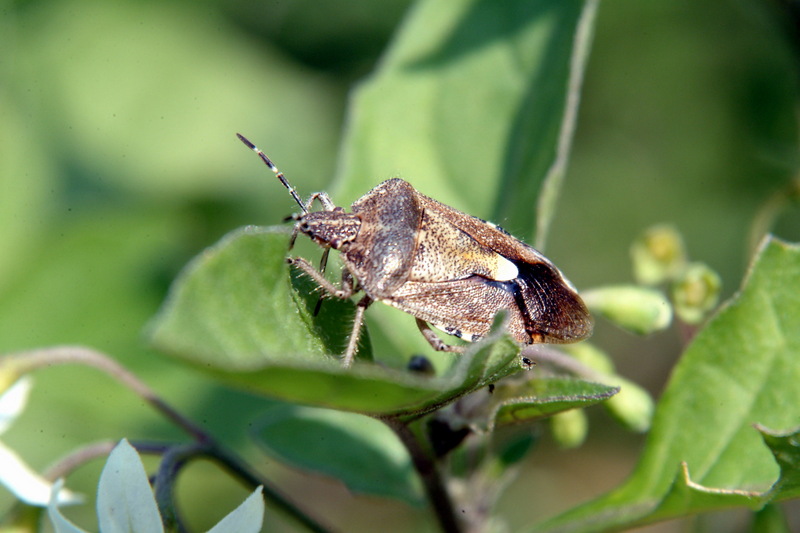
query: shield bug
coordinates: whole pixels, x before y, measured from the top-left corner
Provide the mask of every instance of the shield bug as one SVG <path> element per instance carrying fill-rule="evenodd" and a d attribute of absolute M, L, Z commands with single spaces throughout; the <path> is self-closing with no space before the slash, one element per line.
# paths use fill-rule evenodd
<path fill-rule="evenodd" d="M 315 193 L 304 203 L 284 176 L 266 155 L 247 139 L 237 134 L 243 143 L 258 154 L 284 185 L 303 211 L 291 218 L 296 222 L 289 247 L 301 232 L 325 249 L 319 270 L 302 257 L 288 260 L 313 279 L 328 295 L 345 299 L 362 290 L 364 294 L 357 303 L 355 320 L 343 358 L 344 367 L 351 364 L 356 352 L 365 310 L 376 300 L 393 306 L 415 317 L 420 331 L 433 348 L 439 351 L 460 352 L 464 347 L 450 345 L 441 340 L 430 326 L 472 343 L 488 333 L 497 311 L 508 311 L 508 332 L 521 344 L 575 342 L 588 337 L 592 330 L 592 318 L 576 290 L 554 265 L 540 253 L 493 224 L 466 214 L 419 193 L 406 181 L 396 178 L 384 181 L 353 203 L 349 213 L 334 204 L 325 192 Z M 326 279 L 323 272 L 330 248 L 340 251 L 343 264 L 341 285 L 337 286 Z M 320 211 L 311 211 L 315 200 L 323 207 Z"/>

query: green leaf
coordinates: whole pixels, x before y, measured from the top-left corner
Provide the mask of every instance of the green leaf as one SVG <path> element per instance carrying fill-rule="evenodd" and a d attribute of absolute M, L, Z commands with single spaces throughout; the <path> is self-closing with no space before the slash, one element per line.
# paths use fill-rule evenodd
<path fill-rule="evenodd" d="M 450 369 L 449 375 L 454 377 L 463 374 L 463 378 L 459 377 L 464 390 L 481 388 L 502 378 L 520 369 L 519 359 L 520 347 L 504 332 L 505 312 L 499 312 L 495 318 L 492 328 L 492 333 L 482 343 L 468 347 L 464 353 Z"/>
<path fill-rule="evenodd" d="M 341 481 L 353 492 L 399 499 L 411 504 L 420 505 L 423 500 L 421 488 L 406 450 L 389 427 L 374 419 L 365 416 L 324 409 L 281 405 L 269 410 L 253 430 L 258 442 L 268 454 L 281 461 L 300 469 L 333 477 Z"/>
<path fill-rule="evenodd" d="M 97 506 L 99 529 L 105 533 L 119 533 L 156 532 L 163 531 L 163 526 L 148 478 L 138 453 L 124 438 L 112 451 L 103 469 L 98 486 Z"/>
<path fill-rule="evenodd" d="M 719 312 L 697 336 L 682 357 L 657 408 L 650 434 L 642 457 L 632 476 L 622 486 L 600 498 L 541 524 L 535 531 L 593 531 L 622 529 L 687 514 L 743 505 L 758 510 L 769 501 L 796 497 L 798 473 L 797 430 L 789 430 L 784 437 L 761 436 L 752 425 L 756 423 L 773 428 L 794 428 L 800 418 L 800 363 L 800 286 L 800 249 L 796 246 L 768 239 L 760 250 L 741 292 Z"/>
<path fill-rule="evenodd" d="M 351 201 L 379 182 L 398 173 L 419 186 L 422 192 L 477 216 L 511 219 L 515 229 L 529 236 L 538 224 L 547 224 L 542 213 L 538 221 L 531 219 L 531 208 L 538 203 L 544 182 L 550 174 L 562 143 L 567 143 L 576 101 L 567 102 L 571 84 L 580 79 L 588 36 L 578 31 L 585 4 L 580 0 L 473 2 L 419 2 L 409 15 L 375 73 L 355 92 L 336 193 Z M 591 22 L 592 10 L 587 8 L 586 25 Z"/>
<path fill-rule="evenodd" d="M 764 441 L 772 452 L 780 467 L 780 475 L 769 491 L 762 492 L 750 490 L 713 488 L 704 486 L 692 480 L 686 462 L 682 463 L 679 475 L 651 518 L 655 520 L 690 514 L 698 509 L 709 510 L 737 506 L 745 506 L 759 510 L 769 502 L 798 497 L 800 493 L 800 471 L 797 467 L 800 462 L 800 447 L 798 439 L 800 431 L 782 434 L 757 426 Z"/>
<path fill-rule="evenodd" d="M 791 533 L 789 526 L 780 506 L 772 504 L 769 504 L 755 514 L 751 530 L 754 533 Z"/>
<path fill-rule="evenodd" d="M 153 343 L 171 353 L 188 358 L 196 364 L 207 364 L 227 370 L 250 370 L 260 368 L 267 362 L 288 361 L 293 363 L 311 361 L 336 363 L 334 356 L 342 352 L 351 328 L 354 306 L 351 302 L 331 299 L 323 305 L 319 317 L 312 317 L 310 307 L 315 302 L 313 286 L 295 277 L 292 282 L 304 292 L 292 291 L 285 259 L 288 245 L 287 228 L 259 228 L 249 227 L 231 233 L 192 262 L 176 282 L 167 301 L 151 328 Z"/>
<path fill-rule="evenodd" d="M 473 0 L 462 2 L 421 1 L 414 6 L 373 75 L 363 82 L 353 96 L 337 179 L 331 192 L 340 206 L 353 201 L 381 181 L 399 175 L 421 192 L 470 215 L 499 220 L 506 229 L 541 246 L 557 200 L 570 142 L 596 0 L 509 0 L 497 3 Z M 409 354 L 426 349 L 412 322 L 401 321 L 395 310 L 378 307 L 370 310 L 370 321 L 393 346 Z"/>
<path fill-rule="evenodd" d="M 771 500 L 780 500 L 800 497 L 800 429 L 787 433 L 774 432 L 766 428 L 758 426 L 762 437 L 772 452 L 781 470 L 779 479 L 772 487 L 770 493 L 766 496 Z"/>
<path fill-rule="evenodd" d="M 611 397 L 618 392 L 620 388 L 568 378 L 542 378 L 527 380 L 521 383 L 503 383 L 496 386 L 493 396 L 493 407 L 489 421 L 489 429 L 506 425 L 531 422 L 554 414 L 572 409 L 586 407 L 599 403 Z"/>

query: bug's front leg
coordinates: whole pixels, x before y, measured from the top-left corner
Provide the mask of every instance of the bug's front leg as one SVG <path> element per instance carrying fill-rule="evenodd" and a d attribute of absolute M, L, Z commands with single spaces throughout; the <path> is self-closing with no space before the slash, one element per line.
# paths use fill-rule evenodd
<path fill-rule="evenodd" d="M 331 296 L 342 299 L 347 299 L 359 290 L 357 282 L 346 268 L 342 270 L 342 279 L 340 287 L 338 287 L 326 279 L 322 273 L 306 260 L 302 258 L 287 259 L 290 264 L 295 265 L 308 275 Z M 366 309 L 373 301 L 369 296 L 365 295 L 357 304 L 353 325 L 346 350 L 342 356 L 342 365 L 346 368 L 351 366 L 358 349 L 358 345 L 364 320 L 364 313 Z"/>
<path fill-rule="evenodd" d="M 329 294 L 340 299 L 346 299 L 352 296 L 356 292 L 355 287 L 355 283 L 352 277 L 345 268 L 342 273 L 342 282 L 340 287 L 338 287 L 326 279 L 323 274 L 304 258 L 288 258 L 289 264 L 296 266 L 315 281 L 319 286 Z"/>
<path fill-rule="evenodd" d="M 335 205 L 326 192 L 314 192 L 309 198 L 305 204 L 305 211 L 306 213 L 310 212 L 313 206 L 314 201 L 319 201 L 325 211 L 331 211 L 335 209 Z"/>

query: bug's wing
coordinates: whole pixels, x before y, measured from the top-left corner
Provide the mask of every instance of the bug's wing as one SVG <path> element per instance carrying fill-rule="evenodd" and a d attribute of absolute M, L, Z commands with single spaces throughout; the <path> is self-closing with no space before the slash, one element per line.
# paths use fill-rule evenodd
<path fill-rule="evenodd" d="M 459 229 L 473 238 L 483 246 L 507 258 L 514 260 L 521 260 L 529 263 L 548 262 L 550 261 L 536 250 L 512 236 L 500 227 L 476 217 L 464 213 L 424 195 L 418 194 L 417 202 L 427 211 L 432 211 L 437 213 Z"/>
<path fill-rule="evenodd" d="M 512 312 L 511 332 L 521 342 L 544 342 L 557 343 L 574 342 L 589 337 L 593 328 L 593 321 L 586 307 L 574 287 L 550 261 L 535 249 L 516 239 L 498 227 L 420 194 L 417 199 L 427 215 L 431 211 L 439 218 L 476 241 L 477 246 L 491 251 L 494 260 L 488 256 L 478 261 L 479 254 L 472 253 L 472 264 L 484 265 L 485 272 L 473 271 L 496 280 L 484 279 L 484 284 L 501 287 L 509 293 L 512 303 L 505 307 Z M 517 271 L 515 279 L 495 274 L 510 271 L 498 257 L 513 263 Z M 518 313 L 520 322 L 515 322 Z M 493 319 L 489 315 L 487 323 Z"/>
<path fill-rule="evenodd" d="M 509 329 L 519 342 L 529 342 L 528 337 L 525 333 L 523 318 L 516 304 L 513 293 L 500 283 L 492 282 L 478 276 L 453 281 L 430 283 L 408 281 L 400 287 L 389 297 L 380 300 L 424 321 L 451 335 L 470 341 L 475 341 L 489 333 L 495 313 L 486 310 L 508 309 L 511 315 Z"/>
<path fill-rule="evenodd" d="M 518 287 L 522 297 L 519 307 L 522 312 L 526 330 L 531 336 L 533 342 L 566 343 L 579 341 L 590 336 L 593 328 L 593 320 L 583 301 L 572 288 L 564 283 L 564 279 L 558 270 L 549 263 L 542 262 L 534 264 L 514 261 L 519 270 L 519 276 L 513 283 Z"/>
<path fill-rule="evenodd" d="M 592 319 L 583 303 L 577 295 L 562 283 L 557 271 L 544 264 L 530 265 L 519 263 L 520 277 L 514 280 L 502 282 L 489 280 L 479 275 L 460 280 L 432 283 L 407 281 L 390 296 L 380 300 L 410 314 L 454 336 L 473 342 L 489 333 L 495 313 L 502 309 L 509 311 L 508 330 L 519 343 L 555 343 L 574 342 L 590 336 L 592 329 Z"/>

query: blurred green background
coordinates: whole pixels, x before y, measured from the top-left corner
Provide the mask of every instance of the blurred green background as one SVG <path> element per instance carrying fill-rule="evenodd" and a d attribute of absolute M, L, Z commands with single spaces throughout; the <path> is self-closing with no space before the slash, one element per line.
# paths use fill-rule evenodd
<path fill-rule="evenodd" d="M 256 462 L 291 495 L 313 503 L 317 513 L 349 531 L 429 529 L 427 511 L 384 500 L 352 497 L 334 482 L 305 477 L 264 459 L 246 442 L 247 425 L 270 402 L 225 389 L 148 349 L 141 331 L 159 306 L 173 277 L 191 257 L 239 225 L 275 225 L 295 209 L 286 193 L 233 136 L 242 131 L 267 152 L 303 194 L 326 188 L 334 173 L 349 89 L 373 68 L 411 2 L 398 0 L 317 3 L 308 0 L 125 2 L 29 0 L 3 3 L 0 23 L 0 353 L 56 344 L 84 344 L 112 354 L 177 406 Z M 671 221 L 683 232 L 691 258 L 707 262 L 721 274 L 727 296 L 738 288 L 752 250 L 748 232 L 759 207 L 792 179 L 797 165 L 797 62 L 781 14 L 772 3 L 753 0 L 617 0 L 602 2 L 584 89 L 573 155 L 546 252 L 580 288 L 631 281 L 629 243 L 649 225 Z M 30 410 L 2 439 L 39 469 L 79 445 L 101 438 L 182 438 L 134 396 L 92 369 L 57 367 L 38 372 Z M 610 425 L 598 410 L 588 443 L 580 450 L 562 451 L 545 439 L 501 504 L 502 513 L 517 525 L 555 513 L 616 485 L 631 469 L 643 439 Z M 600 322 L 593 340 L 612 354 L 621 371 L 658 395 L 680 350 L 680 335 L 672 330 L 641 340 Z M 208 528 L 248 493 L 212 467 L 200 464 L 182 477 L 182 498 L 193 528 Z M 800 241 L 800 217 L 796 211 L 780 217 L 774 231 L 783 238 Z M 744 512 L 700 519 L 726 532 L 747 522 Z M 77 489 L 92 495 L 100 462 L 69 479 Z M 92 528 L 94 511 L 91 505 L 68 510 L 74 521 Z M 269 531 L 292 531 L 292 525 L 268 514 Z M 673 523 L 650 527 L 654 531 L 673 531 L 686 525 Z M 12 501 L 0 492 L 0 510 Z"/>

